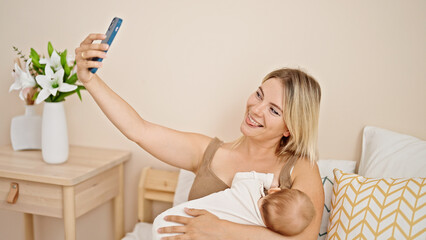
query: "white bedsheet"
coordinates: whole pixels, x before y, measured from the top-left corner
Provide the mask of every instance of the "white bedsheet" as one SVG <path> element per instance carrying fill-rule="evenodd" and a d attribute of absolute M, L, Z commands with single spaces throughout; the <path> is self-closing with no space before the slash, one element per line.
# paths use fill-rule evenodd
<path fill-rule="evenodd" d="M 152 224 L 148 223 L 140 222 L 136 224 L 133 231 L 131 232 L 126 234 L 126 236 L 121 240 L 151 240 L 152 238 Z"/>

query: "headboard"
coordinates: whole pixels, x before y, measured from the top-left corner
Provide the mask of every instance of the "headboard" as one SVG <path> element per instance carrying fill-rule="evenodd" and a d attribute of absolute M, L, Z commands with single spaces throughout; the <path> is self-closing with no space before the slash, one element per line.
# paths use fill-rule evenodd
<path fill-rule="evenodd" d="M 152 215 L 152 205 L 153 201 L 158 201 L 172 203 L 173 201 L 178 179 L 179 173 L 178 171 L 173 171 L 153 169 L 150 167 L 145 167 L 142 171 L 140 176 L 138 188 L 138 222 L 147 222 L 152 223 L 153 220 Z"/>

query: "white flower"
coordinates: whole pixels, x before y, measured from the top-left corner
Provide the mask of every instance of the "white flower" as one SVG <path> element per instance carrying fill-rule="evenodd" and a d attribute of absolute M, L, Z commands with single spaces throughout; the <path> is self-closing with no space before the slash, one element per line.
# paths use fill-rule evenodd
<path fill-rule="evenodd" d="M 67 60 L 67 64 L 70 68 L 73 67 L 71 70 L 70 75 L 71 76 L 77 72 L 77 65 L 74 65 L 75 57 L 74 55 L 69 54 L 69 56 L 68 54 L 66 58 Z"/>
<path fill-rule="evenodd" d="M 23 71 L 16 62 L 12 74 L 13 78 L 14 77 L 15 81 L 11 86 L 9 90 L 10 93 L 13 90 L 21 90 L 19 95 L 21 99 L 25 101 L 24 90 L 28 88 L 32 88 L 32 87 L 36 86 L 36 82 L 31 74 L 30 75 L 29 69 L 29 65 L 32 61 L 31 57 L 30 59 L 28 59 L 26 63 L 26 67 Z"/>
<path fill-rule="evenodd" d="M 40 75 L 36 76 L 37 83 L 42 87 L 42 89 L 39 94 L 37 98 L 35 103 L 38 104 L 43 101 L 51 95 L 55 96 L 57 93 L 57 91 L 64 92 L 69 92 L 74 90 L 78 87 L 75 85 L 71 85 L 63 82 L 64 70 L 65 69 L 60 69 L 60 70 L 54 73 L 49 64 L 46 64 L 45 71 L 45 75 Z"/>
<path fill-rule="evenodd" d="M 40 59 L 39 63 L 44 64 L 48 64 L 53 67 L 55 71 L 58 71 L 63 68 L 61 64 L 61 58 L 56 51 L 55 49 L 52 54 L 50 59 L 48 58 L 44 58 Z"/>
<path fill-rule="evenodd" d="M 75 56 L 70 54 L 68 54 L 66 58 L 67 64 L 69 66 L 73 66 L 75 60 Z"/>

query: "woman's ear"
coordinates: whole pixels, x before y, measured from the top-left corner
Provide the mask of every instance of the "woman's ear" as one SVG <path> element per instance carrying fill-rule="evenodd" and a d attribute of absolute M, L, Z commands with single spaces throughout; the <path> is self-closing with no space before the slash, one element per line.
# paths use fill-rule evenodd
<path fill-rule="evenodd" d="M 285 137 L 289 137 L 290 135 L 290 133 L 287 127 L 285 127 L 283 135 Z"/>

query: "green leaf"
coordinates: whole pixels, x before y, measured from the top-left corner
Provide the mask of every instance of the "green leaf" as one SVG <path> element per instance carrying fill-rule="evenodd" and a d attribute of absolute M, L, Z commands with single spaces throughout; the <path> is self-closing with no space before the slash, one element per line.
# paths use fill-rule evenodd
<path fill-rule="evenodd" d="M 66 60 L 67 54 L 67 50 L 66 50 L 60 54 L 61 60 L 61 64 L 63 67 L 65 72 L 64 76 L 64 80 L 66 80 L 69 76 L 71 72 L 71 70 L 67 63 L 67 58 Z"/>
<path fill-rule="evenodd" d="M 80 85 L 78 85 L 78 88 L 76 90 L 78 97 L 79 95 L 80 101 L 82 101 L 81 92 L 79 91 L 83 90 L 87 90 L 86 89 L 84 86 Z"/>
<path fill-rule="evenodd" d="M 43 75 L 43 73 L 42 69 L 38 67 L 33 64 L 33 68 L 36 72 L 38 74 Z"/>
<path fill-rule="evenodd" d="M 34 59 L 32 59 L 33 67 L 38 74 L 44 75 L 45 65 L 46 64 L 40 64 L 38 60 Z"/>
<path fill-rule="evenodd" d="M 69 92 L 59 92 L 58 96 L 56 98 L 55 96 L 54 102 L 60 102 L 65 100 L 65 96 L 66 97 L 75 93 L 77 89 Z"/>
<path fill-rule="evenodd" d="M 64 77 L 66 78 L 64 79 L 67 79 L 71 72 L 71 71 L 70 67 L 66 64 L 65 63 L 64 69 L 65 73 Z"/>
<path fill-rule="evenodd" d="M 77 89 L 74 90 L 69 92 L 57 92 L 59 93 L 56 98 L 52 101 L 57 102 L 59 102 L 64 101 L 66 97 L 71 95 L 75 93 L 77 93 L 77 94 L 81 101 L 82 101 L 82 99 L 80 91 L 82 90 L 86 90 L 86 88 L 85 87 L 81 85 L 77 85 Z"/>
<path fill-rule="evenodd" d="M 69 84 L 74 84 L 78 79 L 77 75 L 75 72 L 71 77 L 66 80 L 65 82 Z"/>
<path fill-rule="evenodd" d="M 67 65 L 67 61 L 66 58 L 67 54 L 67 50 L 66 50 L 60 54 L 61 60 L 61 65 L 63 66 Z"/>
<path fill-rule="evenodd" d="M 53 102 L 53 97 L 51 94 L 49 97 L 45 99 L 45 102 Z"/>
<path fill-rule="evenodd" d="M 54 50 L 54 49 L 50 41 L 48 43 L 48 52 L 50 58 L 52 54 Z"/>
<path fill-rule="evenodd" d="M 32 101 L 35 101 L 38 96 L 40 92 L 38 90 L 33 96 Z"/>
<path fill-rule="evenodd" d="M 40 59 L 40 58 L 39 54 L 32 48 L 31 49 L 30 57 L 33 59 L 33 63 L 35 59 L 38 63 Z"/>
<path fill-rule="evenodd" d="M 78 96 L 80 100 L 81 101 L 82 101 L 82 97 L 80 91 L 80 90 L 78 87 L 76 90 Z"/>
<path fill-rule="evenodd" d="M 40 64 L 38 59 L 32 58 L 33 67 L 34 66 L 35 66 L 39 68 L 43 67 L 40 65 L 42 64 Z"/>

